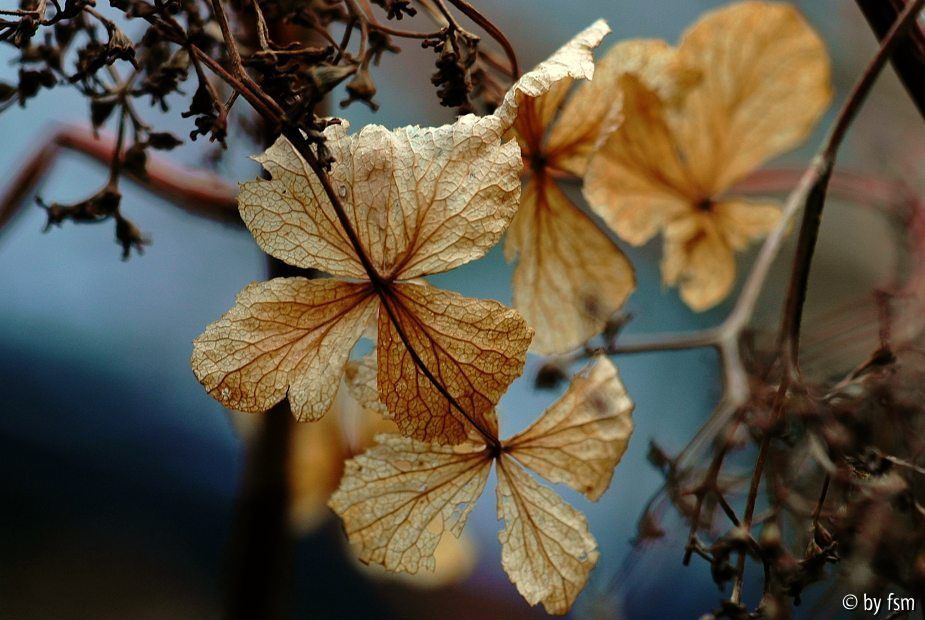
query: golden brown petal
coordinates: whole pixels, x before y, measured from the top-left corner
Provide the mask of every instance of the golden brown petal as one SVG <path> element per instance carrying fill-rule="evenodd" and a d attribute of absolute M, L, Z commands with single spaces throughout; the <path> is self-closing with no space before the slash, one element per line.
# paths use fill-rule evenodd
<path fill-rule="evenodd" d="M 735 281 L 736 265 L 733 250 L 718 229 L 712 214 L 695 212 L 672 221 L 665 229 L 665 246 L 662 264 L 663 282 L 670 286 L 680 286 L 680 296 L 690 308 L 696 311 L 704 311 L 718 304 L 729 294 Z"/>
<path fill-rule="evenodd" d="M 645 243 L 663 227 L 669 219 L 690 210 L 699 190 L 691 182 L 684 164 L 680 159 L 675 137 L 667 122 L 664 107 L 657 95 L 647 88 L 634 75 L 625 75 L 619 79 L 623 95 L 622 120 L 619 129 L 611 133 L 591 160 L 585 177 L 584 194 L 590 205 L 619 236 L 635 245 Z"/>
<path fill-rule="evenodd" d="M 734 199 L 716 203 L 711 207 L 718 227 L 725 239 L 734 250 L 743 250 L 752 242 L 768 235 L 775 227 L 780 220 L 781 212 L 779 203 L 768 201 L 759 202 L 742 199 Z"/>
<path fill-rule="evenodd" d="M 584 176 L 588 161 L 602 138 L 617 126 L 622 100 L 620 76 L 632 73 L 667 104 L 673 106 L 681 102 L 688 89 L 699 80 L 699 72 L 687 67 L 680 61 L 677 50 L 662 41 L 637 39 L 621 42 L 613 46 L 597 64 L 592 79 L 581 84 L 567 101 L 556 123 L 551 129 L 547 143 L 547 150 L 552 167 L 570 172 L 578 177 Z"/>
<path fill-rule="evenodd" d="M 623 304 L 635 287 L 635 273 L 627 258 L 592 220 L 567 198 L 555 183 L 547 177 L 531 180 L 525 189 L 520 209 L 514 219 L 505 241 L 505 254 L 508 260 L 518 259 L 513 278 L 514 305 L 536 332 L 532 348 L 540 354 L 561 353 L 578 346 L 600 331 L 606 322 Z"/>
<path fill-rule="evenodd" d="M 508 387 L 522 372 L 532 332 L 518 313 L 494 301 L 473 299 L 437 289 L 428 285 L 396 284 L 387 303 L 393 318 L 383 309 L 380 315 L 377 350 L 379 393 L 402 432 L 421 440 L 445 443 L 459 443 L 477 429 L 485 435 L 497 438 L 498 427 L 494 407 Z M 461 413 L 418 366 L 422 364 L 465 414 Z"/>
<path fill-rule="evenodd" d="M 506 128 L 513 126 L 518 114 L 518 107 L 526 97 L 536 98 L 550 91 L 557 82 L 568 79 L 588 79 L 594 74 L 593 51 L 611 30 L 604 20 L 598 20 L 577 35 L 547 59 L 522 76 L 506 94 L 504 99 L 493 115 L 500 118 Z M 553 99 L 564 97 L 565 89 L 560 87 L 555 90 L 559 93 Z M 545 106 L 547 110 L 551 110 L 552 106 Z"/>
<path fill-rule="evenodd" d="M 292 452 L 289 460 L 290 510 L 290 520 L 294 529 L 301 533 L 308 533 L 319 527 L 331 515 L 327 509 L 327 501 L 337 487 L 343 471 L 344 461 L 349 455 L 341 422 L 344 411 L 338 405 L 346 400 L 336 397 L 331 412 L 313 424 L 302 424 L 294 426 L 291 440 Z"/>
<path fill-rule="evenodd" d="M 344 529 L 363 562 L 380 564 L 388 570 L 415 573 L 421 569 L 434 570 L 434 551 L 444 532 L 448 530 L 458 537 L 472 508 L 483 490 L 492 463 L 483 444 L 467 443 L 456 446 L 448 446 L 421 442 L 397 435 L 379 435 L 377 446 L 346 463 L 344 476 L 338 489 L 330 499 L 329 506 L 344 520 Z"/>
<path fill-rule="evenodd" d="M 191 363 L 194 373 L 209 393 L 226 407 L 243 412 L 264 412 L 288 395 L 293 413 L 299 420 L 317 420 L 327 411 L 338 389 L 345 362 L 376 307 L 376 300 L 369 284 L 343 282 L 330 279 L 278 278 L 271 281 L 251 284 L 238 295 L 234 306 L 219 320 L 209 325 L 195 341 Z"/>
<path fill-rule="evenodd" d="M 238 199 L 240 214 L 258 244 L 267 254 L 300 268 L 316 268 L 331 274 L 345 277 L 366 278 L 366 273 L 312 170 L 288 140 L 281 136 L 264 154 L 255 158 L 271 176 L 271 180 L 260 179 L 242 184 Z M 339 162 L 347 153 L 343 151 L 342 131 L 330 130 L 328 145 Z M 336 172 L 341 172 L 341 165 Z"/>
<path fill-rule="evenodd" d="M 463 531 L 459 537 L 451 536 L 442 536 L 433 551 L 434 571 L 420 571 L 415 574 L 400 572 L 389 572 L 379 564 L 365 564 L 355 561 L 356 568 L 364 574 L 375 579 L 383 579 L 389 582 L 396 582 L 420 590 L 437 590 L 462 583 L 471 575 L 477 564 L 477 548 L 470 535 Z"/>
<path fill-rule="evenodd" d="M 782 3 L 742 2 L 707 13 L 686 32 L 679 47 L 682 62 L 702 71 L 703 78 L 687 97 L 680 126 L 687 157 L 695 177 L 710 196 L 721 192 L 769 159 L 794 147 L 806 138 L 831 100 L 830 64 L 825 45 L 795 7 Z"/>
<path fill-rule="evenodd" d="M 565 394 L 528 428 L 504 443 L 510 455 L 551 482 L 565 484 L 582 493 L 592 500 L 597 500 L 609 486 L 613 472 L 626 450 L 633 427 L 631 416 L 633 405 L 620 379 L 616 368 L 607 357 L 598 357 L 581 373 L 574 378 Z"/>
<path fill-rule="evenodd" d="M 568 611 L 583 588 L 599 556 L 594 538 L 590 534 L 585 517 L 566 503 L 554 492 L 538 484 L 509 456 L 503 454 L 497 461 L 497 515 L 504 525 L 498 536 L 502 546 L 502 565 L 522 596 L 532 605 L 541 602 L 548 613 L 562 615 Z"/>

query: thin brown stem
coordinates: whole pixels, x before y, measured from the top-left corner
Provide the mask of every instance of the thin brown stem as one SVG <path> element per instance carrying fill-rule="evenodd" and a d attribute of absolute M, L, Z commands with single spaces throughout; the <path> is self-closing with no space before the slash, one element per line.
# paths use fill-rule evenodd
<path fill-rule="evenodd" d="M 827 473 L 824 478 L 823 483 L 817 503 L 813 511 L 812 515 L 813 527 L 817 525 L 823 509 L 831 481 L 831 476 Z"/>
<path fill-rule="evenodd" d="M 235 39 L 230 29 L 227 17 L 220 0 L 212 0 L 211 2 L 214 14 L 219 23 L 226 49 L 235 75 L 253 92 L 255 96 L 263 95 L 263 99 L 272 101 L 272 99 L 265 95 L 259 85 L 250 77 L 245 68 Z M 281 113 L 282 109 L 276 106 Z"/>
<path fill-rule="evenodd" d="M 219 24 L 225 44 L 225 48 L 234 70 L 241 78 L 247 75 L 234 37 L 231 32 L 228 20 L 225 12 L 221 4 L 221 0 L 211 0 L 211 4 L 213 9 L 213 13 Z"/>
<path fill-rule="evenodd" d="M 270 51 L 270 41 L 269 30 L 264 15 L 260 6 L 260 0 L 251 0 L 257 22 L 257 27 L 258 41 L 261 51 Z"/>
<path fill-rule="evenodd" d="M 446 388 L 433 374 L 420 357 L 414 348 L 401 323 L 398 319 L 397 314 L 391 303 L 394 298 L 394 293 L 386 286 L 380 294 L 381 302 L 402 342 L 415 364 L 455 410 L 459 412 L 464 418 L 483 438 L 488 446 L 495 449 L 499 448 L 501 444 L 495 434 L 486 429 L 467 412 L 449 392 Z"/>
<path fill-rule="evenodd" d="M 732 437 L 737 430 L 742 416 L 737 416 L 734 424 L 729 430 L 711 461 L 709 468 L 703 479 L 694 491 L 695 499 L 695 504 L 690 517 L 690 524 L 683 562 L 686 566 L 690 562 L 692 550 L 695 548 L 697 540 L 697 532 L 700 528 L 700 523 L 705 499 L 709 493 L 717 491 L 718 483 L 718 477 L 725 459 L 732 445 Z"/>
<path fill-rule="evenodd" d="M 107 186 L 111 190 L 115 191 L 118 186 L 118 182 L 122 165 L 122 155 L 124 144 L 126 113 L 126 109 L 123 105 L 120 111 L 115 148 L 113 152 L 110 168 L 110 174 Z"/>
<path fill-rule="evenodd" d="M 360 46 L 358 55 L 361 59 L 365 59 L 366 55 L 366 49 L 369 36 L 369 21 L 354 0 L 342 0 L 347 7 L 349 12 L 359 26 L 361 35 L 360 38 Z"/>
<path fill-rule="evenodd" d="M 261 96 L 261 92 L 255 92 L 239 78 L 229 72 L 202 50 L 194 45 L 190 45 L 191 57 L 205 66 L 214 74 L 238 91 L 262 117 L 276 127 L 280 126 L 284 115 L 283 111 L 274 100 L 265 96 Z"/>
<path fill-rule="evenodd" d="M 136 177 L 130 170 L 122 170 L 124 174 L 150 191 L 168 200 L 192 214 L 228 224 L 241 224 L 235 199 L 235 189 L 214 174 L 192 174 L 189 169 L 181 167 L 158 155 L 152 153 L 148 159 L 145 178 Z M 96 137 L 88 128 L 67 126 L 59 129 L 49 137 L 46 143 L 31 156 L 9 184 L 8 188 L 0 197 L 0 230 L 20 211 L 27 196 L 53 166 L 62 150 L 66 149 L 86 156 L 105 165 L 110 165 L 116 151 L 116 137 L 103 131 Z"/>
<path fill-rule="evenodd" d="M 684 332 L 672 333 L 619 336 L 601 346 L 594 346 L 586 345 L 562 356 L 562 360 L 568 363 L 573 363 L 599 355 L 617 355 L 680 350 L 718 346 L 719 333 L 713 328 Z"/>
<path fill-rule="evenodd" d="M 786 379 L 779 387 L 775 401 L 770 422 L 762 439 L 750 483 L 741 526 L 746 533 L 750 536 L 752 527 L 758 492 L 769 450 L 772 431 L 782 416 L 789 387 Z M 745 552 L 740 552 L 736 565 L 732 591 L 730 599 L 734 603 L 740 603 L 744 578 L 746 556 Z"/>
<path fill-rule="evenodd" d="M 441 16 L 447 23 L 452 30 L 462 30 L 462 28 L 452 13 L 447 7 L 443 0 L 433 0 L 433 4 Z"/>
<path fill-rule="evenodd" d="M 417 0 L 417 2 L 434 24 L 441 28 L 445 28 L 449 26 L 449 22 L 441 11 L 441 10 L 437 8 L 431 0 Z"/>
<path fill-rule="evenodd" d="M 516 54 L 510 42 L 500 30 L 487 18 L 478 11 L 470 4 L 465 0 L 449 0 L 452 4 L 468 17 L 493 38 L 503 49 L 507 57 L 511 67 L 511 75 L 515 79 L 520 78 L 520 70 Z"/>
<path fill-rule="evenodd" d="M 879 50 L 851 91 L 846 102 L 840 111 L 826 141 L 816 160 L 816 173 L 808 192 L 782 320 L 781 334 L 785 367 L 790 376 L 799 376 L 798 354 L 800 331 L 810 270 L 817 241 L 830 178 L 839 148 L 877 78 L 890 58 L 892 51 L 908 31 L 916 22 L 925 0 L 913 0 L 907 6 L 884 39 Z"/>

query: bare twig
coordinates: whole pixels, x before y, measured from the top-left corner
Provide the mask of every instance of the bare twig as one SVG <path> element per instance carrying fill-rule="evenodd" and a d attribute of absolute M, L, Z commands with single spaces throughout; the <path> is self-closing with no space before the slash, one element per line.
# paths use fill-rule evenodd
<path fill-rule="evenodd" d="M 778 387 L 769 424 L 762 438 L 754 469 L 751 476 L 743 517 L 740 522 L 724 498 L 718 502 L 732 522 L 742 528 L 749 537 L 755 521 L 756 501 L 770 447 L 774 426 L 782 419 L 791 389 L 799 382 L 797 357 L 800 321 L 809 271 L 827 189 L 838 149 L 877 77 L 890 57 L 892 51 L 915 20 L 925 0 L 916 0 L 907 6 L 900 20 L 895 24 L 842 107 L 830 132 L 810 166 L 800 176 L 796 186 L 784 203 L 780 222 L 763 243 L 731 312 L 719 326 L 699 332 L 688 338 L 683 335 L 658 336 L 627 342 L 622 337 L 600 349 L 585 347 L 585 353 L 576 352 L 566 359 L 574 360 L 600 350 L 612 354 L 663 351 L 704 346 L 716 348 L 721 355 L 724 375 L 724 396 L 708 421 L 674 461 L 675 477 L 681 476 L 702 444 L 716 437 L 726 429 L 729 434 L 742 419 L 743 407 L 750 397 L 748 376 L 742 363 L 740 347 L 771 269 L 779 254 L 790 226 L 800 211 L 804 211 L 788 296 L 783 311 L 779 352 L 785 369 L 784 377 Z M 730 446 L 728 435 L 719 445 L 704 480 L 694 490 L 697 500 L 690 518 L 691 528 L 685 554 L 685 563 L 698 546 L 696 534 L 700 526 L 700 514 L 706 494 L 716 492 L 716 480 Z M 741 602 L 745 557 L 744 550 L 736 562 L 731 599 L 733 605 Z"/>
<path fill-rule="evenodd" d="M 925 0 L 914 0 L 906 8 L 883 42 L 875 57 L 869 64 L 844 103 L 828 136 L 803 179 L 804 197 L 804 213 L 800 229 L 787 298 L 785 302 L 781 327 L 781 343 L 785 374 L 778 390 L 773 410 L 771 427 L 782 417 L 789 388 L 799 380 L 798 354 L 800 327 L 810 268 L 817 239 L 829 181 L 837 154 L 847 132 L 876 80 L 902 36 L 917 19 Z M 758 490 L 769 448 L 771 435 L 768 431 L 762 439 L 754 469 L 745 508 L 743 527 L 750 532 Z M 734 604 L 740 602 L 745 566 L 745 553 L 740 553 L 736 567 L 731 599 Z"/>
<path fill-rule="evenodd" d="M 789 375 L 798 374 L 798 351 L 801 322 L 809 275 L 831 174 L 839 147 L 872 87 L 896 47 L 903 37 L 916 22 L 925 0 L 913 0 L 907 6 L 884 39 L 878 52 L 851 91 L 814 163 L 813 182 L 807 193 L 806 205 L 800 230 L 787 299 L 785 303 L 781 331 L 785 367 Z"/>

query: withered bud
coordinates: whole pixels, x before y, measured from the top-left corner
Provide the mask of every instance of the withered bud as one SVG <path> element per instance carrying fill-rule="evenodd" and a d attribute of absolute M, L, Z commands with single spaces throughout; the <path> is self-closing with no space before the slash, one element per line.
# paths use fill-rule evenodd
<path fill-rule="evenodd" d="M 99 128 L 109 117 L 116 106 L 117 100 L 116 96 L 106 96 L 104 97 L 95 97 L 90 101 L 91 119 L 92 124 L 95 129 Z"/>
<path fill-rule="evenodd" d="M 146 177 L 146 165 L 147 161 L 146 144 L 142 142 L 139 142 L 134 144 L 126 150 L 123 156 L 123 165 L 126 170 L 136 176 L 142 178 Z"/>
<path fill-rule="evenodd" d="M 769 522 L 763 527 L 758 541 L 761 547 L 773 557 L 780 553 L 783 541 L 780 529 L 775 523 Z"/>
<path fill-rule="evenodd" d="M 169 132 L 152 132 L 148 134 L 147 143 L 153 148 L 159 150 L 170 150 L 182 144 L 182 141 Z"/>
<path fill-rule="evenodd" d="M 111 34 L 107 45 L 108 57 L 109 63 L 118 58 L 132 63 L 137 69 L 137 64 L 135 60 L 135 46 L 133 41 L 120 29 L 114 28 Z"/>
<path fill-rule="evenodd" d="M 51 88 L 58 82 L 55 77 L 48 69 L 38 70 L 32 70 L 20 69 L 19 73 L 18 98 L 20 106 L 24 105 L 26 100 L 36 95 L 41 88 Z"/>
<path fill-rule="evenodd" d="M 347 78 L 352 75 L 357 71 L 357 64 L 349 65 L 337 66 L 329 64 L 323 64 L 310 69 L 308 74 L 313 84 L 319 93 L 324 94 L 328 93 Z"/>
<path fill-rule="evenodd" d="M 130 259 L 131 250 L 135 249 L 139 255 L 144 254 L 144 247 L 151 244 L 150 239 L 142 235 L 142 234 L 135 224 L 120 215 L 116 215 L 116 242 L 122 246 L 122 261 Z"/>
<path fill-rule="evenodd" d="M 47 204 L 39 197 L 35 198 L 37 203 L 46 210 L 47 220 L 44 231 L 49 230 L 52 225 L 60 225 L 65 219 L 80 223 L 90 223 L 102 221 L 114 215 L 118 212 L 121 196 L 119 192 L 107 186 L 98 193 L 83 201 L 69 205 L 58 203 Z"/>
<path fill-rule="evenodd" d="M 535 377 L 534 384 L 537 389 L 555 389 L 568 380 L 568 375 L 566 371 L 558 361 L 549 361 L 539 368 Z"/>
<path fill-rule="evenodd" d="M 437 93 L 442 105 L 449 107 L 463 107 L 469 105 L 469 95 L 473 88 L 471 72 L 478 55 L 479 38 L 465 31 L 447 28 L 438 39 L 427 39 L 422 42 L 423 48 L 432 47 L 438 54 L 436 62 L 437 71 L 432 75 L 431 82 L 438 87 Z"/>
<path fill-rule="evenodd" d="M 341 107 L 346 107 L 354 101 L 361 101 L 370 107 L 371 110 L 378 111 L 379 105 L 372 100 L 376 93 L 376 86 L 369 72 L 365 67 L 361 67 L 347 84 L 346 89 L 348 94 L 348 98 L 340 102 Z"/>
<path fill-rule="evenodd" d="M 374 3 L 386 10 L 388 19 L 401 20 L 404 15 L 415 16 L 417 12 L 416 9 L 410 6 L 410 0 L 373 0 Z"/>

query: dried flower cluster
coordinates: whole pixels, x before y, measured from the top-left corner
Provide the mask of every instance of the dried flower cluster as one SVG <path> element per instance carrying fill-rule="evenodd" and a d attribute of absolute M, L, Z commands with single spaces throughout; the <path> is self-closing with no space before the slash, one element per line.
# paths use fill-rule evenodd
<path fill-rule="evenodd" d="M 469 507 L 480 494 L 492 462 L 497 462 L 504 566 L 529 602 L 542 602 L 551 613 L 565 613 L 583 587 L 598 556 L 584 518 L 522 472 L 518 462 L 531 466 L 552 481 L 570 484 L 595 499 L 604 491 L 629 438 L 631 405 L 609 361 L 601 360 L 535 426 L 505 443 L 498 438 L 497 401 L 522 370 L 532 331 L 517 313 L 494 302 L 469 299 L 433 288 L 418 278 L 454 268 L 483 255 L 502 235 L 519 205 L 521 160 L 517 141 L 502 139 L 518 104 L 511 98 L 493 116 L 464 116 L 452 125 L 432 129 L 411 127 L 390 131 L 372 125 L 351 136 L 345 123 L 326 129 L 326 148 L 333 158 L 329 181 L 344 210 L 340 212 L 298 151 L 283 137 L 259 159 L 272 178 L 245 184 L 238 198 L 243 219 L 264 251 L 294 266 L 318 268 L 341 279 L 282 278 L 248 287 L 237 297 L 236 306 L 195 341 L 192 366 L 205 388 L 224 405 L 240 411 L 265 411 L 287 396 L 293 412 L 300 420 L 317 420 L 330 409 L 352 349 L 372 321 L 375 326 L 376 353 L 365 372 L 352 371 L 351 376 L 368 378 L 365 386 L 356 388 L 362 400 L 394 421 L 404 437 L 380 438 L 380 445 L 349 466 L 332 503 L 364 560 L 411 572 L 433 565 L 433 554 L 444 526 L 458 535 Z M 543 64 L 524 79 L 551 86 L 557 75 Z M 553 58 L 590 56 L 589 46 L 571 44 Z M 536 523 L 562 523 L 565 530 L 550 533 Z"/>
<path fill-rule="evenodd" d="M 479 37 L 465 30 L 449 11 L 433 15 L 440 28 L 433 32 L 402 31 L 380 23 L 367 1 L 293 3 L 270 0 L 228 6 L 241 25 L 234 34 L 234 52 L 223 44 L 222 24 L 212 3 L 189 0 L 113 0 L 109 14 L 87 0 L 67 1 L 63 7 L 55 0 L 23 0 L 18 10 L 0 11 L 0 40 L 17 48 L 18 83 L 0 83 L 0 111 L 16 104 L 23 106 L 42 91 L 71 85 L 87 99 L 93 128 L 113 123 L 119 136 L 110 158 L 111 178 L 105 188 L 89 199 L 73 205 L 54 204 L 49 211 L 49 223 L 116 221 L 116 237 L 127 259 L 132 249 L 142 251 L 147 242 L 135 225 L 121 214 L 118 181 L 123 172 L 144 180 L 148 151 L 167 151 L 182 143 L 177 136 L 154 129 L 144 117 L 145 103 L 166 111 L 179 100 L 189 102 L 181 116 L 193 119 L 192 141 L 201 135 L 224 146 L 233 109 L 240 96 L 237 79 L 217 81 L 211 76 L 233 61 L 250 70 L 247 77 L 238 76 L 273 99 L 285 113 L 266 128 L 267 133 L 278 132 L 282 122 L 298 127 L 317 149 L 321 162 L 332 161 L 325 149 L 323 131 L 333 120 L 316 111 L 335 88 L 344 83 L 348 96 L 342 107 L 358 100 L 375 109 L 376 86 L 371 71 L 384 54 L 400 52 L 393 41 L 399 37 L 420 42 L 436 51 L 434 82 L 443 105 L 469 110 L 476 105 L 491 108 L 503 92 L 498 78 L 512 72 L 489 53 L 478 53 Z M 391 20 L 417 14 L 409 2 L 376 1 Z M 329 34 L 337 24 L 347 29 L 340 42 Z M 305 41 L 293 35 L 297 32 L 307 33 Z"/>

